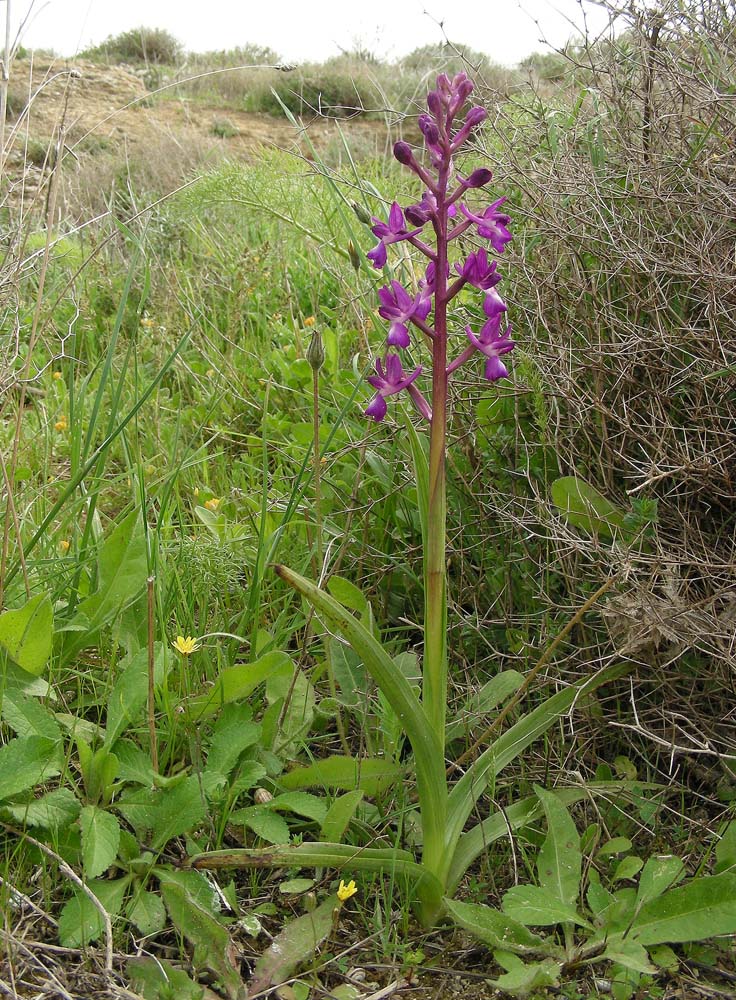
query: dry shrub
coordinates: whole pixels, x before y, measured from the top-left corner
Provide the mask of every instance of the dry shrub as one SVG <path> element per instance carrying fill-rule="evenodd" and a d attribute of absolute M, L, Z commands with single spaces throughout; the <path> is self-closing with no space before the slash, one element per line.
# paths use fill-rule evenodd
<path fill-rule="evenodd" d="M 657 501 L 658 518 L 654 539 L 644 546 L 599 540 L 569 526 L 562 516 L 546 522 L 563 575 L 576 586 L 615 575 L 617 596 L 606 599 L 607 638 L 599 637 L 600 658 L 624 655 L 646 665 L 636 728 L 704 754 L 735 753 L 736 723 L 733 712 L 736 665 L 736 260 L 736 38 L 734 0 L 686 1 L 650 9 L 636 2 L 621 10 L 609 7 L 616 36 L 576 48 L 569 89 L 552 101 L 535 95 L 506 106 L 498 115 L 498 135 L 511 136 L 501 162 L 499 188 L 517 187 L 519 230 L 510 296 L 517 309 L 516 332 L 541 372 L 551 448 L 562 476 L 579 475 L 627 512 L 635 500 Z M 523 527 L 537 533 L 550 497 L 540 495 L 517 516 Z"/>

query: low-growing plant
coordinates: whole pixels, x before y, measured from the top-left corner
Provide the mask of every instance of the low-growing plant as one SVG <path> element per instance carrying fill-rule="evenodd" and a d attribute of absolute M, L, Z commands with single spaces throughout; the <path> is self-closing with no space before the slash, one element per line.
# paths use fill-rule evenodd
<path fill-rule="evenodd" d="M 584 856 L 575 822 L 559 797 L 538 787 L 534 790 L 544 810 L 548 833 L 536 858 L 537 882 L 513 886 L 503 896 L 499 907 L 448 900 L 446 904 L 453 921 L 491 948 L 497 964 L 506 971 L 492 983 L 505 993 L 522 997 L 537 989 L 559 986 L 560 977 L 607 963 L 606 973 L 614 1000 L 629 1000 L 644 978 L 678 969 L 678 958 L 670 946 L 736 933 L 736 850 L 733 834 L 726 831 L 716 846 L 716 874 L 683 880 L 686 872 L 683 860 L 673 855 L 653 855 L 645 860 L 633 853 L 630 839 L 618 837 L 600 842 L 601 828 L 594 825 L 585 832 L 588 857 Z"/>

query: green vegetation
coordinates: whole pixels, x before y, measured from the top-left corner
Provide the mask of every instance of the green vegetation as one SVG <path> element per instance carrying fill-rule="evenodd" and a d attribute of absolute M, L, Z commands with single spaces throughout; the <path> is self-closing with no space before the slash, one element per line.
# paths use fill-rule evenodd
<path fill-rule="evenodd" d="M 527 713 L 607 667 L 626 676 L 575 702 L 565 723 L 491 771 L 476 804 L 482 832 L 463 841 L 470 868 L 447 912 L 489 948 L 480 961 L 457 927 L 420 933 L 408 904 L 422 832 L 413 795 L 414 765 L 403 722 L 372 681 L 364 661 L 272 571 L 280 561 L 321 585 L 387 647 L 411 689 L 422 674 L 422 526 L 405 413 L 381 426 L 365 422 L 366 374 L 386 332 L 375 306 L 380 276 L 364 259 L 374 240 L 361 217 L 386 216 L 388 196 L 414 201 L 411 180 L 383 157 L 356 162 L 347 122 L 336 162 L 310 149 L 308 160 L 271 149 L 245 161 L 206 159 L 232 136 L 232 106 L 287 111 L 411 108 L 420 98 L 419 80 L 449 52 L 417 51 L 401 71 L 356 54 L 290 75 L 271 68 L 274 53 L 250 50 L 202 55 L 193 70 L 262 65 L 180 86 L 221 106 L 206 149 L 118 158 L 114 141 L 46 163 L 47 136 L 5 130 L 7 149 L 26 154 L 27 199 L 7 193 L 3 221 L 0 615 L 0 827 L 6 959 L 21 996 L 47 982 L 23 942 L 47 951 L 71 995 L 113 995 L 115 978 L 147 998 L 235 996 L 292 980 L 281 996 L 357 998 L 353 968 L 364 965 L 369 979 L 435 977 L 452 960 L 514 994 L 560 987 L 586 998 L 607 978 L 617 999 L 656 989 L 690 961 L 704 978 L 735 975 L 726 937 L 731 924 L 736 853 L 736 756 L 728 720 L 732 679 L 734 367 L 733 211 L 734 128 L 733 89 L 733 22 L 689 15 L 656 35 L 644 12 L 617 41 L 575 51 L 555 88 L 544 58 L 498 82 L 487 64 L 478 69 L 495 115 L 473 157 L 486 156 L 516 223 L 502 266 L 516 346 L 511 380 L 490 389 L 470 374 L 454 380 L 448 489 L 450 699 L 446 739 L 451 782 Z M 167 73 L 182 63 L 176 40 L 131 31 L 95 57 L 142 61 Z M 315 327 L 326 349 L 319 380 L 319 507 L 315 507 L 313 373 L 305 354 Z M 246 871 L 233 866 L 240 850 L 262 850 L 264 865 Z M 422 264 L 405 254 L 394 275 L 410 285 Z M 392 853 L 404 863 L 383 879 L 369 862 Z M 22 87 L 14 82 L 9 124 L 22 114 Z M 341 845 L 340 858 L 310 848 L 316 840 Z M 223 851 L 207 876 L 197 857 Z M 530 910 L 544 892 L 548 913 Z"/>

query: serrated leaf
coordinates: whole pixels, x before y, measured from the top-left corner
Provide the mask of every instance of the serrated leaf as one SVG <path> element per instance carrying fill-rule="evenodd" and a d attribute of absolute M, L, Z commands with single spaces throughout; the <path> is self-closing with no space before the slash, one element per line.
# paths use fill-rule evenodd
<path fill-rule="evenodd" d="M 129 900 L 126 910 L 126 916 L 144 936 L 162 931 L 166 925 L 166 911 L 162 900 L 158 894 L 141 889 Z"/>
<path fill-rule="evenodd" d="M 694 879 L 682 886 L 672 889 L 643 906 L 633 922 L 631 934 L 640 944 L 647 945 L 693 941 L 701 940 L 719 935 L 736 933 L 736 873 L 725 872 L 719 875 Z"/>
<path fill-rule="evenodd" d="M 582 855 L 580 849 L 580 839 L 574 823 L 564 804 L 554 794 L 536 786 L 535 793 L 542 803 L 547 821 L 548 832 L 537 857 L 537 868 L 540 887 L 562 902 L 573 907 L 578 897 L 581 877 Z"/>
<path fill-rule="evenodd" d="M 60 743 L 40 736 L 32 736 L 12 739 L 0 749 L 0 801 L 25 791 L 40 783 L 58 775 L 61 771 Z"/>
<path fill-rule="evenodd" d="M 86 895 L 80 891 L 71 898 L 64 906 L 59 917 L 58 928 L 59 940 L 63 947 L 80 948 L 100 938 L 104 932 L 104 921 L 98 909 Z M 113 880 L 95 880 L 89 883 L 89 887 L 111 917 L 116 916 L 121 911 L 126 891 L 133 876 Z"/>
<path fill-rule="evenodd" d="M 513 920 L 507 915 L 494 908 L 480 904 L 468 903 L 446 899 L 445 904 L 451 916 L 456 923 L 492 949 L 500 949 L 520 955 L 531 954 L 548 951 L 555 946 L 552 943 L 528 930 L 526 926 Z"/>
<path fill-rule="evenodd" d="M 507 891 L 503 898 L 502 907 L 504 913 L 525 926 L 550 926 L 561 923 L 571 922 L 584 927 L 590 927 L 587 921 L 578 914 L 574 905 L 562 901 L 554 896 L 549 890 L 534 886 L 516 886 Z"/>
<path fill-rule="evenodd" d="M 57 833 L 67 828 L 77 819 L 81 807 L 79 801 L 70 789 L 60 788 L 24 803 L 7 803 L 2 806 L 2 810 L 15 822 L 27 827 L 41 827 L 53 833 Z"/>
<path fill-rule="evenodd" d="M 53 608 L 48 594 L 40 594 L 30 600 L 20 609 L 6 611 L 0 615 L 0 645 L 5 649 L 12 660 L 25 671 L 35 676 L 41 674 L 52 652 L 53 640 Z"/>
<path fill-rule="evenodd" d="M 348 756 L 336 755 L 319 760 L 308 766 L 297 768 L 287 773 L 280 779 L 283 786 L 288 790 L 312 787 L 336 788 L 348 790 L 360 788 L 368 795 L 374 796 L 402 779 L 403 769 L 398 765 L 385 759 L 365 757 L 359 759 Z"/>
<path fill-rule="evenodd" d="M 329 935 L 333 926 L 333 917 L 336 906 L 336 897 L 332 896 L 313 911 L 290 922 L 276 937 L 269 948 L 260 956 L 255 965 L 253 975 L 248 985 L 249 995 L 254 995 L 290 978 L 301 964 L 312 957 L 320 945 Z"/>
<path fill-rule="evenodd" d="M 2 700 L 2 717 L 19 737 L 38 736 L 55 741 L 60 741 L 62 737 L 61 730 L 54 716 L 42 705 L 35 698 L 16 693 L 10 693 L 6 691 Z"/>
<path fill-rule="evenodd" d="M 355 813 L 365 794 L 362 790 L 356 789 L 336 798 L 328 810 L 322 823 L 320 834 L 320 839 L 327 842 L 340 843 Z"/>
<path fill-rule="evenodd" d="M 82 855 L 85 874 L 89 880 L 104 873 L 116 859 L 120 838 L 120 827 L 115 815 L 94 805 L 88 805 L 81 810 L 80 821 L 82 840 Z"/>
<path fill-rule="evenodd" d="M 151 845 L 154 850 L 162 848 L 173 838 L 192 831 L 204 818 L 206 810 L 198 778 L 194 774 L 174 787 L 160 790 L 155 801 L 155 816 L 152 828 L 154 834 Z"/>

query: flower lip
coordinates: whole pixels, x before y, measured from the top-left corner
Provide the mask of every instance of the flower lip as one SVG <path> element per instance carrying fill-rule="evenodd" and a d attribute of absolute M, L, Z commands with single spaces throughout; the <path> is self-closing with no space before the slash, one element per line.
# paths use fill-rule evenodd
<path fill-rule="evenodd" d="M 512 237 L 507 228 L 511 217 L 498 211 L 499 206 L 506 200 L 503 196 L 486 208 L 481 215 L 471 212 L 464 204 L 460 204 L 460 210 L 467 219 L 477 225 L 477 231 L 479 236 L 490 240 L 491 244 L 496 252 L 501 253 Z"/>

